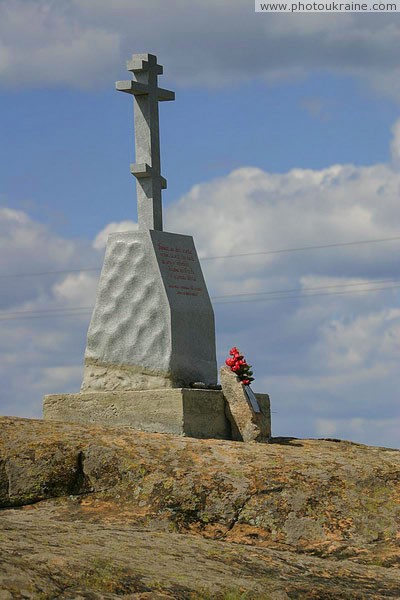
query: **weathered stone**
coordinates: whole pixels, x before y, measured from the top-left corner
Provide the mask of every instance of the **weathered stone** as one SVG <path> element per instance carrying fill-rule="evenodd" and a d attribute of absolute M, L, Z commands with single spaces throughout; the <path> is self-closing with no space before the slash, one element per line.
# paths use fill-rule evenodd
<path fill-rule="evenodd" d="M 244 387 L 235 374 L 228 367 L 223 366 L 220 371 L 220 375 L 223 394 L 227 404 L 226 411 L 232 427 L 232 436 L 234 440 L 249 442 L 250 441 L 268 441 L 271 435 L 270 401 L 268 394 L 257 394 L 256 396 L 260 409 L 259 413 L 254 412 L 249 402 L 245 392 Z"/>
<path fill-rule="evenodd" d="M 338 441 L 273 438 L 271 444 L 243 444 L 220 440 L 204 440 L 138 432 L 132 430 L 13 418 L 0 418 L 0 490 L 8 490 L 7 473 L 13 472 L 12 497 L 3 499 L 1 505 L 22 507 L 0 511 L 0 590 L 3 598 L 124 599 L 148 600 L 166 597 L 170 600 L 244 598 L 248 600 L 328 599 L 337 600 L 397 600 L 400 596 L 398 525 L 400 518 L 400 451 Z M 71 489 L 74 474 L 81 485 Z M 45 499 L 33 506 L 24 506 Z"/>
<path fill-rule="evenodd" d="M 158 101 L 174 99 L 174 93 L 158 87 L 158 77 L 164 70 L 152 54 L 136 54 L 128 63 L 127 67 L 137 80 L 117 82 L 116 89 L 134 95 L 136 165 L 131 165 L 131 172 L 137 178 L 138 231 L 115 233 L 109 236 L 94 309 L 88 331 L 81 394 L 45 397 L 44 418 L 135 427 L 140 430 L 166 432 L 199 437 L 230 437 L 230 426 L 222 410 L 224 403 L 222 395 L 215 395 L 215 402 L 203 394 L 201 403 L 187 390 L 170 393 L 171 389 L 189 388 L 193 382 L 204 382 L 203 389 L 217 385 L 217 374 L 214 313 L 192 237 L 163 231 L 161 195 L 167 181 L 161 176 Z M 125 395 L 129 392 L 155 390 L 153 395 Z"/>
<path fill-rule="evenodd" d="M 138 221 L 139 231 L 113 234 L 109 237 L 94 310 L 88 333 L 82 391 L 138 390 L 183 387 L 188 387 L 192 381 L 204 381 L 207 385 L 216 384 L 217 372 L 215 349 L 215 330 L 213 310 L 192 238 L 187 236 L 163 232 L 161 193 L 167 183 L 161 175 L 158 105 L 159 100 L 174 100 L 174 93 L 158 87 L 158 77 L 164 70 L 152 54 L 135 54 L 126 66 L 136 76 L 136 81 L 116 82 L 117 90 L 132 94 L 134 99 L 136 164 L 130 167 L 137 180 Z"/>
<path fill-rule="evenodd" d="M 174 434 L 202 438 L 210 438 L 231 439 L 231 426 L 225 414 L 225 402 L 222 392 L 206 389 L 175 388 L 157 390 L 98 392 L 89 392 L 73 394 L 46 395 L 43 401 L 44 419 L 113 426 L 130 427 L 143 431 Z"/>
<path fill-rule="evenodd" d="M 95 359 L 85 358 L 84 367 L 84 376 L 81 388 L 81 392 L 100 391 L 98 392 L 123 391 L 157 389 L 169 388 L 174 387 L 174 380 L 167 374 L 159 371 L 148 369 L 142 366 L 132 365 L 124 365 L 108 363 L 103 363 Z"/>
<path fill-rule="evenodd" d="M 131 94 L 134 99 L 135 145 L 136 164 L 131 165 L 131 172 L 137 179 L 138 224 L 140 229 L 162 230 L 162 189 L 167 188 L 167 182 L 161 175 L 158 102 L 175 100 L 175 96 L 173 92 L 158 87 L 158 75 L 162 74 L 163 67 L 157 64 L 156 56 L 149 54 L 135 54 L 127 64 L 128 70 L 134 74 L 137 81 L 120 81 L 116 83 L 116 90 Z"/>
<path fill-rule="evenodd" d="M 192 381 L 203 381 L 207 384 L 215 384 L 217 377 L 214 314 L 192 238 L 187 236 L 157 231 L 113 233 L 109 238 L 94 309 L 88 333 L 82 391 L 97 390 L 112 390 L 159 389 L 165 387 L 188 387 Z"/>

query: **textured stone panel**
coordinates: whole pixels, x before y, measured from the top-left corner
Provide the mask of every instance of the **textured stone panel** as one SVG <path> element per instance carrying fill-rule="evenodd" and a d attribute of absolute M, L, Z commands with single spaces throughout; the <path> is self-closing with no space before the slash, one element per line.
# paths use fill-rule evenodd
<path fill-rule="evenodd" d="M 82 391 L 93 390 L 109 390 L 150 389 L 187 386 L 192 381 L 203 381 L 208 384 L 216 383 L 217 375 L 215 351 L 215 331 L 213 311 L 192 238 L 188 236 L 156 231 L 114 233 L 109 237 L 94 310 L 88 332 L 84 376 Z"/>
<path fill-rule="evenodd" d="M 107 362 L 130 365 L 139 364 L 146 364 L 149 369 L 167 369 L 169 361 L 170 335 L 169 310 L 149 242 L 148 233 L 127 232 L 114 234 L 109 237 L 94 310 L 89 329 L 86 357 Z"/>

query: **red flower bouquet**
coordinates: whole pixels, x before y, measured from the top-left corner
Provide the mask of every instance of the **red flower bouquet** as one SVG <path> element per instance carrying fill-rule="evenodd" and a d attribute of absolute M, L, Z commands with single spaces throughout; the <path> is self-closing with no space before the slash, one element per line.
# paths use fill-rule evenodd
<path fill-rule="evenodd" d="M 230 357 L 226 359 L 225 363 L 237 376 L 240 381 L 245 385 L 249 385 L 255 379 L 252 377 L 253 373 L 251 369 L 251 365 L 248 365 L 243 355 L 241 355 L 239 351 L 236 347 L 232 347 L 229 353 Z"/>

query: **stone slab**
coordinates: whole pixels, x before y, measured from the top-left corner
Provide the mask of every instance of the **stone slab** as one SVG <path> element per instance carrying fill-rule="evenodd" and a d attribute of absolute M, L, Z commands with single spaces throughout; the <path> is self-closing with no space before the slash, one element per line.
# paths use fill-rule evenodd
<path fill-rule="evenodd" d="M 112 233 L 109 237 L 94 310 L 88 331 L 82 392 L 94 391 L 133 390 L 188 387 L 193 381 L 203 381 L 207 384 L 215 384 L 217 379 L 214 314 L 192 237 L 160 231 L 135 231 Z"/>
<path fill-rule="evenodd" d="M 200 438 L 208 438 L 231 439 L 231 426 L 225 414 L 225 400 L 221 391 L 196 389 L 175 388 L 171 389 L 117 392 L 94 392 L 48 395 L 44 397 L 43 412 L 45 420 L 55 420 L 86 424 L 99 424 L 104 426 L 129 427 L 143 431 L 165 433 Z"/>
<path fill-rule="evenodd" d="M 253 409 L 245 391 L 245 387 L 239 380 L 229 367 L 223 366 L 220 370 L 220 375 L 223 393 L 226 400 L 227 415 L 231 423 L 232 431 L 232 436 L 234 440 L 249 442 L 250 441 L 268 441 L 271 436 L 270 400 L 268 394 L 254 394 L 258 403 L 259 413 Z"/>

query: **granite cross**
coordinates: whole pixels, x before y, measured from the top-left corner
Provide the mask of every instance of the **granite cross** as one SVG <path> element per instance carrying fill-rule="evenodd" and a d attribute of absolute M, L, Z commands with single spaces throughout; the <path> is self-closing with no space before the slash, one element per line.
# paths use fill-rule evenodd
<path fill-rule="evenodd" d="M 162 206 L 161 193 L 167 186 L 167 182 L 161 175 L 159 127 L 158 101 L 167 101 L 175 99 L 175 93 L 158 87 L 157 77 L 163 73 L 163 67 L 157 64 L 157 57 L 151 54 L 135 54 L 127 63 L 127 69 L 135 75 L 136 80 L 120 81 L 116 82 L 116 89 L 134 95 L 135 152 L 136 163 L 131 165 L 131 173 L 137 178 L 138 229 L 150 229 L 162 231 Z"/>

